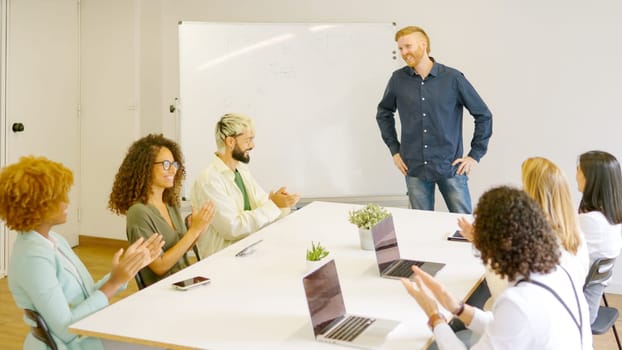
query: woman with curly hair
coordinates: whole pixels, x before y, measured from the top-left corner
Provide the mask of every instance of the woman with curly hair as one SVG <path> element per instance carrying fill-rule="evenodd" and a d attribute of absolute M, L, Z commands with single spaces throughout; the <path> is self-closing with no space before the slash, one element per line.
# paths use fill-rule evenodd
<path fill-rule="evenodd" d="M 19 308 L 37 311 L 45 319 L 53 337 L 59 348 L 76 349 L 104 349 L 100 339 L 78 336 L 68 332 L 69 325 L 107 306 L 112 296 L 124 287 L 127 282 L 142 268 L 150 263 L 160 253 L 163 243 L 159 235 L 152 235 L 146 240 L 138 240 L 124 252 L 122 248 L 114 255 L 111 273 L 95 284 L 84 265 L 63 237 L 51 230 L 55 226 L 65 223 L 67 218 L 68 194 L 73 181 L 73 173 L 60 163 L 54 162 L 42 157 L 21 157 L 20 161 L 0 170 L 0 219 L 4 220 L 7 227 L 18 232 L 13 248 L 8 269 L 8 285 L 15 302 Z M 29 333 L 24 344 L 24 349 L 47 349 L 46 345 Z"/>
<path fill-rule="evenodd" d="M 165 242 L 164 253 L 145 268 L 139 272 L 145 287 L 188 266 L 187 251 L 191 249 L 209 224 L 214 214 L 214 206 L 210 201 L 198 210 L 193 209 L 189 220 L 190 226 L 187 230 L 179 210 L 181 185 L 185 174 L 183 155 L 177 143 L 159 134 L 150 134 L 132 143 L 116 175 L 109 201 L 109 209 L 115 213 L 126 215 L 126 234 L 129 241 L 133 242 L 156 232 L 162 235 Z"/>
<path fill-rule="evenodd" d="M 583 194 L 579 206 L 579 222 L 586 239 L 591 264 L 598 258 L 615 258 L 619 255 L 622 244 L 621 234 L 622 230 L 622 172 L 618 161 L 612 154 L 602 151 L 590 151 L 580 155 L 577 166 L 576 179 L 579 191 Z M 593 323 L 598 313 L 601 297 L 608 282 L 600 284 L 591 284 L 585 287 L 584 292 L 590 308 L 590 319 Z"/>
<path fill-rule="evenodd" d="M 496 300 L 491 312 L 486 312 L 461 302 L 453 296 L 433 277 L 416 267 L 412 268 L 415 273 L 414 282 L 402 278 L 403 284 L 429 318 L 429 324 L 436 338 L 439 349 L 467 349 L 466 345 L 462 343 L 448 325 L 445 318 L 439 311 L 439 303 L 463 322 L 473 333 L 481 336 L 472 349 L 592 349 L 592 338 L 587 305 L 581 290 L 581 285 L 576 284 L 566 269 L 559 265 L 559 245 L 547 218 L 538 204 L 523 191 L 507 187 L 499 187 L 482 194 L 474 214 L 476 218 L 473 227 L 473 243 L 481 254 L 481 260 L 497 274 L 508 279 L 511 283 Z"/>

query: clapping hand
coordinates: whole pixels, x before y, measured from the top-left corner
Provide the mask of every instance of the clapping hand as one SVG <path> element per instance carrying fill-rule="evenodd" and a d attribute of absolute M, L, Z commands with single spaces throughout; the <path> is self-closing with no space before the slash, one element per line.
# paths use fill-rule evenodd
<path fill-rule="evenodd" d="M 205 231 L 212 220 L 215 214 L 215 204 L 211 201 L 207 201 L 203 206 L 198 209 L 192 208 L 192 214 L 188 218 L 188 222 L 189 228 L 197 228 L 199 234 Z"/>
<path fill-rule="evenodd" d="M 285 187 L 282 187 L 275 191 L 270 192 L 269 197 L 279 208 L 290 208 L 294 207 L 300 198 L 300 194 L 291 194 L 287 192 Z"/>
<path fill-rule="evenodd" d="M 119 289 L 124 284 L 134 277 L 142 268 L 148 265 L 162 253 L 162 249 L 164 242 L 161 235 L 155 233 L 146 240 L 141 237 L 129 246 L 126 250 L 122 249 L 118 250 L 113 257 L 112 268 L 108 281 L 102 285 L 100 289 L 106 296 L 109 300 Z"/>
<path fill-rule="evenodd" d="M 131 279 L 144 267 L 148 265 L 161 254 L 164 243 L 161 235 L 155 233 L 146 240 L 141 237 L 128 247 L 127 250 L 121 249 L 114 254 L 110 280 L 115 283 L 123 284 Z"/>
<path fill-rule="evenodd" d="M 428 316 L 430 316 L 438 311 L 437 301 L 447 310 L 453 312 L 461 307 L 458 300 L 446 291 L 445 287 L 433 277 L 416 266 L 411 266 L 414 273 L 414 283 L 406 279 L 402 279 L 402 282 L 410 295 L 414 297 L 417 302 Z M 428 291 L 427 291 L 423 288 L 424 284 Z M 432 296 L 428 292 L 432 292 Z"/>
<path fill-rule="evenodd" d="M 418 276 L 414 276 L 414 283 L 409 280 L 405 278 L 401 278 L 402 283 L 408 292 L 417 302 L 426 314 L 428 317 L 438 312 L 438 307 L 437 303 L 434 298 L 427 293 L 423 288 L 421 280 Z"/>
<path fill-rule="evenodd" d="M 147 265 L 160 256 L 163 252 L 163 246 L 165 245 L 165 241 L 163 239 L 162 235 L 158 233 L 153 233 L 143 244 L 147 249 L 149 253 L 150 259 L 149 263 Z"/>
<path fill-rule="evenodd" d="M 460 227 L 462 236 L 468 240 L 468 241 L 472 242 L 474 238 L 474 231 L 473 226 L 465 217 L 462 217 L 458 218 L 458 226 Z"/>

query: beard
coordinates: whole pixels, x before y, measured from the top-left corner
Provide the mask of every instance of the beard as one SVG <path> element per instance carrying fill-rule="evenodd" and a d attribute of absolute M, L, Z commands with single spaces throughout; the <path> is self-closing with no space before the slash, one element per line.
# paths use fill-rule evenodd
<path fill-rule="evenodd" d="M 404 61 L 405 61 L 407 65 L 413 68 L 417 66 L 422 59 L 424 55 L 423 54 L 423 49 L 420 47 L 416 49 L 414 53 L 408 55 L 411 56 L 413 59 L 413 61 L 409 62 L 403 57 L 402 57 Z"/>
<path fill-rule="evenodd" d="M 252 148 L 248 149 L 245 151 L 241 150 L 237 144 L 236 145 L 232 152 L 232 158 L 243 163 L 248 164 L 250 160 L 250 155 L 245 155 L 245 152 L 248 151 L 252 150 Z"/>

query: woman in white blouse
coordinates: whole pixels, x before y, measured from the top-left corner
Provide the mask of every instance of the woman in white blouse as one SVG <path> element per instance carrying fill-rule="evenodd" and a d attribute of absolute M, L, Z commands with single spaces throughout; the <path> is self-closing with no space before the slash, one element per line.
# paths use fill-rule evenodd
<path fill-rule="evenodd" d="M 403 284 L 429 318 L 428 324 L 434 333 L 439 349 L 466 349 L 466 345 L 462 343 L 451 329 L 440 311 L 439 304 L 460 319 L 480 339 L 470 349 L 539 349 L 543 350 L 570 349 L 592 349 L 592 338 L 586 301 L 581 292 L 582 285 L 575 282 L 568 271 L 560 265 L 560 249 L 557 238 L 540 206 L 523 191 L 507 187 L 498 187 L 490 190 L 481 196 L 474 214 L 473 235 L 473 245 L 479 250 L 482 262 L 492 268 L 494 272 L 508 280 L 510 284 L 497 299 L 491 312 L 486 312 L 461 302 L 453 296 L 433 277 L 414 266 L 414 282 L 402 278 Z"/>
<path fill-rule="evenodd" d="M 579 208 L 579 223 L 586 239 L 591 265 L 597 258 L 614 258 L 619 255 L 622 244 L 622 177 L 620 165 L 616 158 L 607 152 L 599 151 L 590 151 L 580 155 L 578 160 L 576 178 L 579 191 L 583 193 Z M 600 300 L 607 283 L 590 285 L 584 291 L 590 310 L 590 321 L 593 322 L 596 318 Z"/>

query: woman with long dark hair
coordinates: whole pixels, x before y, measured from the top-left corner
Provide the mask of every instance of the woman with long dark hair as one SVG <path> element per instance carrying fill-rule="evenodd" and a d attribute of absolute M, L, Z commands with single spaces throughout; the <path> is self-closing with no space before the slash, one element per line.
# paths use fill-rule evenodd
<path fill-rule="evenodd" d="M 615 258 L 619 255 L 622 244 L 622 175 L 619 162 L 613 155 L 602 151 L 590 151 L 580 155 L 578 160 L 576 177 L 578 189 L 583 194 L 579 206 L 579 222 L 586 240 L 589 254 L 590 264 L 599 258 Z M 584 291 L 590 310 L 590 321 L 593 322 L 596 318 L 600 300 L 606 286 L 606 282 L 602 284 L 592 284 L 586 287 Z"/>

